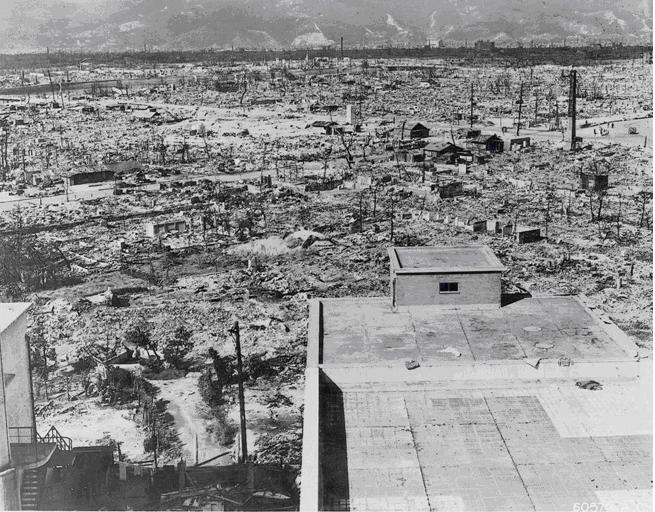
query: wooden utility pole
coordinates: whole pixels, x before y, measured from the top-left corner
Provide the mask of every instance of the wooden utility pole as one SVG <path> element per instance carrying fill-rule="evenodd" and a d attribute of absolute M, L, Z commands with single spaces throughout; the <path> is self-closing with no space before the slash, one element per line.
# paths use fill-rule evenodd
<path fill-rule="evenodd" d="M 576 147 L 576 104 L 577 82 L 577 70 L 571 70 L 569 76 L 569 125 L 571 141 L 570 151 L 575 151 Z"/>
<path fill-rule="evenodd" d="M 361 190 L 359 194 L 359 233 L 363 232 L 363 192 L 365 191 Z"/>
<path fill-rule="evenodd" d="M 534 124 L 536 127 L 538 120 L 538 105 L 539 99 L 538 95 L 539 93 L 538 89 L 535 89 L 535 101 L 534 120 Z"/>
<path fill-rule="evenodd" d="M 238 321 L 235 321 L 234 325 L 231 330 L 231 332 L 234 336 L 237 359 L 238 392 L 240 419 L 240 432 L 241 452 L 239 458 L 239 462 L 242 463 L 247 462 L 248 456 L 246 430 L 246 424 L 245 405 L 243 381 L 242 368 L 242 360 L 239 325 Z"/>
<path fill-rule="evenodd" d="M 48 363 L 46 347 L 46 343 L 44 341 L 42 348 L 42 355 L 44 366 L 44 382 L 46 401 L 49 401 L 48 386 Z"/>
<path fill-rule="evenodd" d="M 393 195 L 391 197 L 391 205 L 390 226 L 390 240 L 393 244 L 394 238 L 394 226 L 395 204 L 395 199 Z"/>
<path fill-rule="evenodd" d="M 520 85 L 520 90 L 518 104 L 518 120 L 517 125 L 516 136 L 518 137 L 520 133 L 521 122 L 521 118 L 523 102 L 523 97 L 524 85 L 522 82 Z"/>
<path fill-rule="evenodd" d="M 53 103 L 55 100 L 55 96 L 54 87 L 51 76 L 50 70 L 48 68 L 48 76 L 51 90 L 52 98 Z"/>
<path fill-rule="evenodd" d="M 6 181 L 7 177 L 7 172 L 9 171 L 9 167 L 8 146 L 10 126 L 6 120 L 3 120 L 0 125 L 0 135 L 3 137 L 0 141 L 0 168 L 2 171 L 2 181 Z"/>
<path fill-rule="evenodd" d="M 158 428 L 156 418 L 155 418 L 153 422 L 153 434 L 155 438 L 154 457 L 154 462 L 155 470 L 158 469 L 158 459 L 159 439 Z"/>

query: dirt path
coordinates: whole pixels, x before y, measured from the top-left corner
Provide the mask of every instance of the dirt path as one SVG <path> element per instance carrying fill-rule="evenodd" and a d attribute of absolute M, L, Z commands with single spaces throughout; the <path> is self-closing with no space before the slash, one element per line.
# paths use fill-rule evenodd
<path fill-rule="evenodd" d="M 183 444 L 182 453 L 188 465 L 196 464 L 196 437 L 198 445 L 198 462 L 204 461 L 228 450 L 217 442 L 208 430 L 213 420 L 206 419 L 202 413 L 204 406 L 197 384 L 200 373 L 189 373 L 186 377 L 178 379 L 150 381 L 161 390 L 158 397 L 168 402 L 168 410 L 174 418 L 180 440 Z M 225 456 L 212 464 L 228 463 L 229 456 Z"/>

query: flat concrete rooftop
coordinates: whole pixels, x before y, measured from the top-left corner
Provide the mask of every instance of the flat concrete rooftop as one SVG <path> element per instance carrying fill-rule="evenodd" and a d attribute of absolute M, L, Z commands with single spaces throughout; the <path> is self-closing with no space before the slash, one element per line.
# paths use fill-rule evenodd
<path fill-rule="evenodd" d="M 27 310 L 28 310 L 32 303 L 26 303 L 21 302 L 17 303 L 0 303 L 0 334 L 6 329 Z"/>
<path fill-rule="evenodd" d="M 301 510 L 404 511 L 571 511 L 585 503 L 586 510 L 650 511 L 652 507 L 652 363 L 638 360 L 636 347 L 620 329 L 585 306 L 580 297 L 527 297 L 500 308 L 492 306 L 410 306 L 393 309 L 388 298 L 320 299 L 311 302 L 304 422 Z M 576 385 L 592 379 L 602 384 L 602 389 L 592 390 Z M 412 370 L 404 364 L 411 359 L 421 364 Z"/>
<path fill-rule="evenodd" d="M 330 371 L 326 370 L 326 381 L 321 390 L 321 413 L 324 418 L 320 447 L 322 479 L 322 506 L 323 510 L 484 511 L 574 511 L 577 504 L 595 504 L 595 510 L 643 512 L 652 510 L 652 381 L 637 379 L 626 381 L 603 381 L 603 389 L 595 391 L 578 388 L 574 380 L 528 381 L 481 381 L 467 387 L 466 382 L 420 383 L 395 388 L 377 384 L 371 387 L 338 385 L 330 381 Z"/>
<path fill-rule="evenodd" d="M 501 308 L 483 305 L 465 306 L 418 306 L 400 307 L 394 312 L 388 299 L 341 299 L 321 300 L 320 336 L 319 342 L 322 365 L 348 365 L 383 366 L 410 360 L 418 361 L 422 366 L 452 361 L 475 361 L 567 358 L 573 360 L 624 360 L 634 356 L 635 347 L 616 326 L 604 323 L 575 296 L 525 298 Z"/>
<path fill-rule="evenodd" d="M 476 271 L 484 270 L 489 271 L 502 271 L 506 269 L 487 246 L 468 246 L 434 247 L 396 247 L 389 249 L 390 260 L 392 268 L 398 270 L 419 270 L 442 271 L 453 271 L 453 269 Z"/>

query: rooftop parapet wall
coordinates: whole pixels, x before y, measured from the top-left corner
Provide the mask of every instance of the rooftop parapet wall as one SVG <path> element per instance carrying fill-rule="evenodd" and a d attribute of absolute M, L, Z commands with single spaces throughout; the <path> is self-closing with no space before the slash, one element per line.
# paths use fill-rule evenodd
<path fill-rule="evenodd" d="M 467 245 L 465 246 L 437 247 L 393 247 L 388 249 L 391 271 L 396 274 L 407 273 L 450 273 L 473 272 L 502 272 L 506 269 L 487 245 Z"/>

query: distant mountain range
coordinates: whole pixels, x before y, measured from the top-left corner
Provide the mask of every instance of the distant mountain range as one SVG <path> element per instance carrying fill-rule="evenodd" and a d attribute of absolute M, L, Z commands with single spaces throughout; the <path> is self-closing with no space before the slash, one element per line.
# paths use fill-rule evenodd
<path fill-rule="evenodd" d="M 430 40 L 468 41 L 479 40 L 535 42 L 587 41 L 610 39 L 627 43 L 644 43 L 652 39 L 652 0 L 0 0 L 0 52 L 43 51 L 47 47 L 54 49 L 115 50 L 150 48 L 171 49 L 200 49 L 317 47 L 338 44 L 342 36 L 346 47 L 365 45 L 418 45 Z"/>

